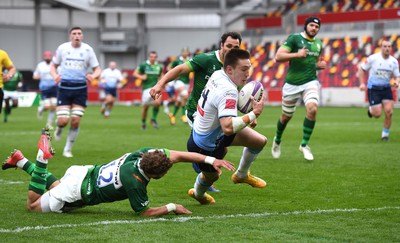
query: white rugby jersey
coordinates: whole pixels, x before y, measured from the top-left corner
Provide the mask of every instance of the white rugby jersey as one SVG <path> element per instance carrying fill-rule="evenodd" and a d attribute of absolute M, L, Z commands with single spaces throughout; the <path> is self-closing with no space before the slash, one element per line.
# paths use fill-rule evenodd
<path fill-rule="evenodd" d="M 112 70 L 111 68 L 107 68 L 103 70 L 101 74 L 101 78 L 105 80 L 105 87 L 108 88 L 116 88 L 118 81 L 122 81 L 123 79 L 123 77 L 120 71 L 121 70 L 116 69 Z"/>
<path fill-rule="evenodd" d="M 197 114 L 194 120 L 193 129 L 193 138 L 196 145 L 205 150 L 212 151 L 216 147 L 215 142 L 223 133 L 219 119 L 223 117 L 229 117 L 227 116 L 236 117 L 237 115 L 237 106 L 238 94 L 237 85 L 225 74 L 224 70 L 218 70 L 212 74 L 203 90 L 197 105 Z"/>
<path fill-rule="evenodd" d="M 362 70 L 369 70 L 369 74 L 367 87 L 372 89 L 372 86 L 385 86 L 389 87 L 392 76 L 400 77 L 399 66 L 398 61 L 392 56 L 388 56 L 390 58 L 384 59 L 381 52 L 370 55 L 361 65 Z"/>
<path fill-rule="evenodd" d="M 42 90 L 47 90 L 55 86 L 56 86 L 56 84 L 50 73 L 50 67 L 51 63 L 47 63 L 46 61 L 41 61 L 43 62 L 38 63 L 34 72 L 34 76 L 40 76 L 39 89 Z"/>
<path fill-rule="evenodd" d="M 99 66 L 99 63 L 93 49 L 89 45 L 85 43 L 81 43 L 80 47 L 76 48 L 73 47 L 71 42 L 67 42 L 62 44 L 58 47 L 54 56 L 52 60 L 54 64 L 59 65 L 59 73 L 63 82 L 80 83 L 86 83 L 86 75 L 89 68 L 93 68 Z"/>

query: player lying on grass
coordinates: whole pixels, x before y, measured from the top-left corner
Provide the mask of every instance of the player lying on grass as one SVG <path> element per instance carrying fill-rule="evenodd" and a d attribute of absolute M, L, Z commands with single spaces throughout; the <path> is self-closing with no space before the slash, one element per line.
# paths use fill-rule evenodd
<path fill-rule="evenodd" d="M 164 215 L 173 212 L 177 214 L 190 214 L 191 212 L 182 205 L 171 203 L 158 207 L 149 207 L 149 200 L 146 187 L 151 179 L 159 179 L 165 175 L 174 163 L 187 161 L 201 163 L 209 163 L 221 174 L 221 167 L 234 171 L 233 163 L 196 153 L 175 151 L 175 150 L 142 148 L 132 153 L 128 153 L 106 164 L 99 165 L 71 166 L 60 180 L 47 171 L 48 160 L 53 157 L 54 151 L 51 146 L 51 138 L 48 130 L 43 129 L 38 145 L 36 163 L 31 162 L 18 150 L 14 150 L 11 155 L 2 165 L 3 170 L 11 168 L 20 168 L 32 176 L 29 186 L 27 206 L 29 211 L 46 212 L 65 212 L 86 206 L 128 199 L 133 210 L 143 216 L 155 216 Z"/>

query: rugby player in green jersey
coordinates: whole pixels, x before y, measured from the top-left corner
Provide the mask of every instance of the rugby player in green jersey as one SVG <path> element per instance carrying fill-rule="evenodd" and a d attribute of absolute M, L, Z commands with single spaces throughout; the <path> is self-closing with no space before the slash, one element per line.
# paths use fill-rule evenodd
<path fill-rule="evenodd" d="M 150 91 L 150 94 L 154 100 L 159 98 L 164 87 L 167 83 L 177 79 L 181 75 L 187 73 L 194 72 L 194 82 L 193 89 L 186 104 L 186 111 L 189 124 L 192 125 L 197 107 L 197 102 L 210 76 L 216 71 L 222 69 L 225 54 L 231 49 L 240 47 L 242 39 L 240 34 L 236 32 L 227 32 L 222 35 L 220 41 L 220 49 L 206 53 L 197 54 L 188 61 L 175 67 L 167 72 Z"/>
<path fill-rule="evenodd" d="M 32 177 L 29 185 L 27 207 L 29 211 L 46 212 L 67 212 L 77 208 L 128 199 L 133 211 L 142 216 L 156 216 L 163 215 L 173 212 L 177 214 L 190 214 L 191 212 L 182 205 L 171 203 L 158 207 L 149 207 L 149 199 L 147 193 L 147 186 L 151 179 L 158 179 L 164 176 L 175 162 L 194 161 L 198 163 L 206 163 L 211 165 L 221 174 L 221 166 L 231 171 L 235 169 L 232 163 L 196 153 L 175 151 L 175 150 L 143 148 L 131 153 L 127 153 L 116 159 L 106 164 L 99 165 L 71 166 L 60 180 L 47 171 L 48 160 L 53 157 L 54 151 L 51 146 L 51 138 L 48 130 L 43 129 L 38 145 L 38 152 L 35 163 L 30 162 L 19 150 L 14 150 L 11 155 L 2 165 L 3 170 L 11 168 L 21 168 Z"/>
<path fill-rule="evenodd" d="M 4 83 L 4 88 L 3 86 L 4 92 L 4 98 L 5 108 L 4 117 L 3 121 L 6 122 L 8 121 L 8 117 L 11 113 L 11 109 L 13 108 L 17 108 L 18 106 L 18 91 L 17 91 L 19 83 L 23 81 L 23 75 L 17 69 L 15 73 L 9 80 L 9 81 Z M 9 73 L 7 69 L 6 68 L 3 72 L 5 74 Z"/>
<path fill-rule="evenodd" d="M 157 99 L 153 100 L 149 93 L 150 89 L 156 84 L 163 73 L 163 66 L 157 62 L 157 52 L 151 51 L 148 56 L 148 60 L 138 66 L 133 75 L 134 77 L 142 80 L 142 109 L 141 113 L 142 125 L 142 130 L 146 129 L 147 112 L 150 105 L 153 105 L 153 112 L 152 117 L 150 121 L 154 128 L 158 129 L 159 128 L 158 124 L 156 120 L 161 102 L 161 96 Z"/>
<path fill-rule="evenodd" d="M 306 108 L 306 116 L 303 123 L 303 137 L 299 149 L 303 154 L 306 160 L 312 161 L 314 157 L 308 144 L 315 125 L 316 119 L 317 109 L 319 101 L 319 91 L 320 85 L 315 71 L 326 68 L 326 62 L 321 58 L 322 46 L 322 41 L 314 37 L 318 34 L 321 24 L 320 18 L 314 17 L 310 17 L 306 19 L 303 32 L 290 35 L 277 51 L 274 59 L 278 62 L 285 62 L 289 61 L 289 68 L 285 79 L 285 83 L 282 89 L 282 113 L 277 123 L 277 128 L 271 151 L 274 159 L 280 158 L 281 152 L 280 146 L 282 135 L 288 123 L 294 114 L 296 108 L 296 104 L 301 98 L 304 103 Z"/>

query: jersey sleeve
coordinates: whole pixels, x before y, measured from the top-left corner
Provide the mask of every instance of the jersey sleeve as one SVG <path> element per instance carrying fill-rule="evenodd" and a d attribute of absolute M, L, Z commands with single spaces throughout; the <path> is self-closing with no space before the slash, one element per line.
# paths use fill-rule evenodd
<path fill-rule="evenodd" d="M 217 100 L 218 116 L 219 118 L 226 117 L 236 117 L 237 115 L 237 105 L 238 95 L 237 90 L 231 89 L 225 89 L 219 92 L 218 91 Z"/>
<path fill-rule="evenodd" d="M 193 71 L 195 72 L 202 69 L 206 64 L 207 66 L 207 55 L 204 53 L 196 55 L 188 61 L 186 62 L 189 67 L 190 67 L 191 71 Z"/>
<path fill-rule="evenodd" d="M 99 63 L 96 55 L 93 49 L 94 48 L 89 47 L 90 59 L 89 61 L 90 67 L 94 68 L 100 65 L 99 64 Z"/>
<path fill-rule="evenodd" d="M 295 45 L 294 36 L 292 35 L 290 35 L 282 45 L 282 47 L 290 51 L 290 53 L 293 49 L 294 51 L 294 43 Z"/>
<path fill-rule="evenodd" d="M 52 62 L 57 65 L 60 65 L 61 63 L 61 57 L 62 55 L 61 46 L 59 46 L 56 51 L 52 59 Z"/>
<path fill-rule="evenodd" d="M 373 60 L 373 56 L 371 55 L 369 56 L 368 56 L 366 60 L 361 64 L 361 68 L 364 70 L 369 70 L 371 67 Z"/>
<path fill-rule="evenodd" d="M 8 55 L 4 50 L 3 53 L 4 57 L 2 61 L 2 65 L 7 68 L 11 67 L 13 64 L 12 60 L 11 60 Z"/>

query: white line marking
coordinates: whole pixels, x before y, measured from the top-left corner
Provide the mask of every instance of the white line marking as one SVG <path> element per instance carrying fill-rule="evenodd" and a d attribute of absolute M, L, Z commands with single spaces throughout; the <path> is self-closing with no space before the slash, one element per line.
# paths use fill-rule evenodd
<path fill-rule="evenodd" d="M 19 181 L 11 181 L 0 179 L 0 184 L 22 184 L 25 182 Z"/>
<path fill-rule="evenodd" d="M 73 228 L 103 225 L 126 224 L 138 224 L 142 223 L 163 222 L 167 221 L 176 222 L 184 222 L 196 220 L 219 219 L 229 218 L 246 217 L 257 217 L 280 216 L 296 215 L 311 214 L 322 214 L 343 212 L 347 213 L 356 212 L 379 211 L 388 210 L 400 210 L 400 206 L 384 206 L 386 207 L 374 208 L 363 208 L 335 209 L 295 211 L 287 212 L 270 212 L 258 213 L 242 214 L 211 216 L 206 217 L 198 216 L 180 217 L 169 219 L 171 218 L 156 218 L 136 220 L 125 220 L 103 221 L 94 222 L 90 223 L 76 224 L 67 224 L 44 226 L 29 226 L 21 227 L 13 229 L 8 229 L 0 228 L 0 233 L 17 233 L 26 231 L 37 230 L 44 230 L 58 228 Z"/>

